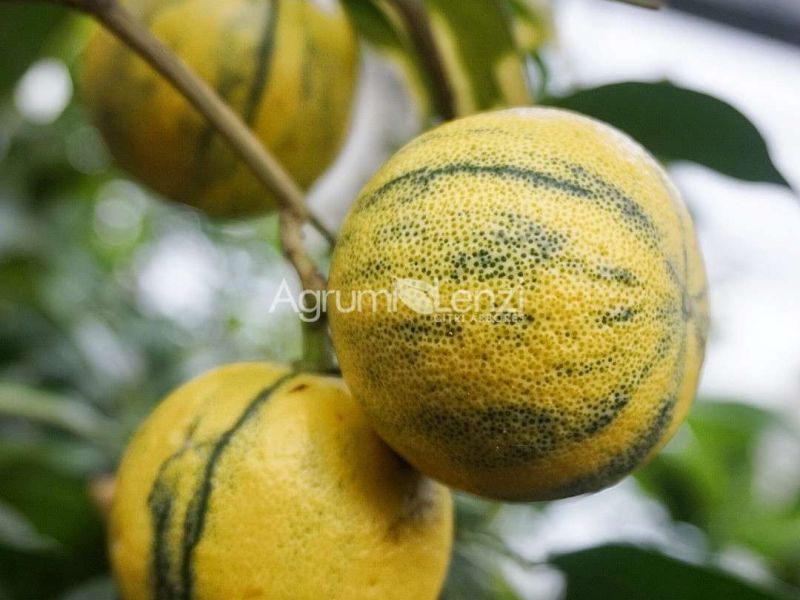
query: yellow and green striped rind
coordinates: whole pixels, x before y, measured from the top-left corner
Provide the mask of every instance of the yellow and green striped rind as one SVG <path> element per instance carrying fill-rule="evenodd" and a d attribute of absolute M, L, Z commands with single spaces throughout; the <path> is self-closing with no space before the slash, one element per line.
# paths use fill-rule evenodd
<path fill-rule="evenodd" d="M 230 104 L 301 186 L 309 187 L 337 156 L 348 129 L 358 65 L 357 38 L 339 4 L 311 0 L 143 0 L 130 5 L 160 40 L 171 48 Z M 114 158 L 129 173 L 164 196 L 199 208 L 212 216 L 231 217 L 261 213 L 275 208 L 274 200 L 203 118 L 164 79 L 106 32 L 98 31 L 88 48 L 84 64 L 83 91 L 90 116 L 100 130 Z"/>
<path fill-rule="evenodd" d="M 452 504 L 449 492 L 411 469 L 385 446 L 367 424 L 362 412 L 339 379 L 290 372 L 284 367 L 259 363 L 243 363 L 212 371 L 183 386 L 165 399 L 132 440 L 120 468 L 110 526 L 110 556 L 123 600 L 228 600 L 234 598 L 293 600 L 336 598 L 343 600 L 403 600 L 409 597 L 435 600 L 443 582 L 450 551 L 452 528 Z"/>
<path fill-rule="evenodd" d="M 698 382 L 708 325 L 705 274 L 691 219 L 677 191 L 655 160 L 635 142 L 605 124 L 563 110 L 532 108 L 483 114 L 449 123 L 414 140 L 392 158 L 363 190 L 346 220 L 332 260 L 330 287 L 341 299 L 330 303 L 333 339 L 345 379 L 380 435 L 419 470 L 456 488 L 494 498 L 512 500 L 552 499 L 597 490 L 618 480 L 650 457 L 671 437 L 688 412 Z M 406 278 L 438 286 L 440 305 L 449 306 L 456 290 L 468 290 L 480 304 L 456 321 L 442 315 L 418 314 L 400 301 L 396 311 L 374 310 L 364 291 L 394 290 Z M 510 318 L 495 323 L 486 290 L 500 303 L 513 291 Z M 354 294 L 362 293 L 362 311 L 350 310 Z"/>

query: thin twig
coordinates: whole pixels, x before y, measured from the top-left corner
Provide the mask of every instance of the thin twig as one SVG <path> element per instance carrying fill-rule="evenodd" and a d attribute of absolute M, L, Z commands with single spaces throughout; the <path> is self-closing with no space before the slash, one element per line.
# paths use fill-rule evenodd
<path fill-rule="evenodd" d="M 321 221 L 318 216 L 309 210 L 308 217 L 309 222 L 322 236 L 332 249 L 336 243 L 336 238 L 332 231 L 323 223 Z"/>
<path fill-rule="evenodd" d="M 445 120 L 450 120 L 458 117 L 455 95 L 448 76 L 441 53 L 437 45 L 427 12 L 422 0 L 386 0 L 386 3 L 394 8 L 405 25 L 408 34 L 429 80 L 433 94 L 432 99 L 438 114 Z"/>
<path fill-rule="evenodd" d="M 333 362 L 332 351 L 328 337 L 326 313 L 322 311 L 316 312 L 320 307 L 304 305 L 298 308 L 304 313 L 301 321 L 303 340 L 302 360 L 295 366 L 300 370 L 310 370 L 320 372 L 330 371 Z M 282 210 L 279 215 L 280 221 L 280 234 L 283 253 L 294 266 L 304 290 L 322 292 L 326 289 L 326 282 L 306 253 L 303 244 L 302 223 L 290 210 Z"/>
<path fill-rule="evenodd" d="M 305 290 L 320 291 L 326 289 L 325 280 L 318 272 L 314 264 L 309 257 L 304 248 L 302 230 L 302 221 L 292 212 L 288 210 L 281 210 L 279 215 L 280 221 L 280 236 L 284 255 L 291 262 L 298 274 L 302 285 Z"/>

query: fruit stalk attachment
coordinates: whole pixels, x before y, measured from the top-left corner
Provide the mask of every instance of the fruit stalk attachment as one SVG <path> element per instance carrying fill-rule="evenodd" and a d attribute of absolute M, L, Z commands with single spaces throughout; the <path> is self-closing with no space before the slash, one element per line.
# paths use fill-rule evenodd
<path fill-rule="evenodd" d="M 330 372 L 334 371 L 333 351 L 327 329 L 327 319 L 324 312 L 318 312 L 307 302 L 307 293 L 302 296 L 303 306 L 299 307 L 302 312 L 302 359 L 295 366 L 299 371 Z M 297 272 L 304 290 L 315 292 L 323 292 L 327 286 L 325 278 L 320 274 L 304 250 L 302 238 L 302 224 L 293 212 L 286 210 L 281 210 L 279 215 L 281 244 L 285 256 L 293 265 Z"/>

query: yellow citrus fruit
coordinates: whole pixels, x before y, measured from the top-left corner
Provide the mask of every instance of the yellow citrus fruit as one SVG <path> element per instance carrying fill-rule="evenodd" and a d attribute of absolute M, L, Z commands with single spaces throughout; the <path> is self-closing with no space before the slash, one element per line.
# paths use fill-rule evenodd
<path fill-rule="evenodd" d="M 247 362 L 211 371 L 180 388 L 164 400 L 132 440 L 121 464 L 110 524 L 110 556 L 124 600 L 195 598 L 210 600 L 254 599 L 283 600 L 380 600 L 435 599 L 443 582 L 451 546 L 452 504 L 448 490 L 417 473 L 388 449 L 372 430 L 340 379 L 293 373 L 285 367 Z"/>
<path fill-rule="evenodd" d="M 161 41 L 173 50 L 229 103 L 289 172 L 303 187 L 309 187 L 337 156 L 347 130 L 358 65 L 357 39 L 342 9 L 335 1 L 297 0 L 140 0 L 129 5 Z M 104 31 L 98 32 L 88 47 L 84 67 L 84 95 L 89 114 L 101 132 L 114 158 L 124 169 L 162 195 L 199 208 L 211 215 L 227 217 L 260 213 L 274 208 L 274 200 L 202 117 L 148 65 Z"/>
<path fill-rule="evenodd" d="M 515 500 L 552 499 L 600 489 L 620 479 L 653 454 L 670 438 L 686 415 L 695 393 L 707 331 L 706 277 L 689 213 L 664 171 L 646 151 L 621 132 L 592 119 L 556 109 L 530 108 L 482 114 L 447 124 L 421 136 L 399 151 L 365 187 L 345 222 L 331 265 L 329 308 L 334 341 L 345 380 L 379 434 L 417 469 L 454 487 L 493 498 Z"/>

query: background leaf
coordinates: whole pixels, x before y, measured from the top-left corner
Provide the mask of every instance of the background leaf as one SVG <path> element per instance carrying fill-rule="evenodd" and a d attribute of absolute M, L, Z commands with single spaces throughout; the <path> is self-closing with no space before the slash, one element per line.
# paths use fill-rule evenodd
<path fill-rule="evenodd" d="M 524 23 L 528 35 L 533 26 L 530 13 L 516 13 L 502 0 L 485 0 L 481 2 L 464 2 L 460 0 L 426 0 L 425 4 L 431 19 L 431 26 L 455 95 L 458 114 L 462 116 L 487 109 L 530 104 L 532 99 L 530 82 L 524 60 L 513 31 L 515 23 Z M 386 1 L 379 0 L 344 0 L 344 4 L 352 20 L 362 37 L 391 60 L 400 66 L 407 78 L 412 90 L 425 97 L 426 110 L 432 110 L 431 91 L 426 88 L 428 79 L 399 17 Z"/>
<path fill-rule="evenodd" d="M 625 545 L 608 545 L 554 557 L 551 562 L 563 571 L 567 578 L 567 589 L 565 600 L 584 600 L 588 598 L 617 598 L 627 600 L 788 600 L 788 596 L 758 588 L 718 570 L 687 563 L 650 550 Z"/>
<path fill-rule="evenodd" d="M 507 581 L 502 568 L 504 563 L 508 563 L 508 552 L 504 542 L 498 535 L 493 526 L 501 505 L 464 494 L 455 494 L 457 526 L 454 549 L 444 590 L 439 600 L 522 600 Z"/>
<path fill-rule="evenodd" d="M 34 60 L 40 56 L 48 38 L 66 19 L 69 11 L 62 7 L 43 3 L 29 4 L 1 2 L 0 7 L 0 40 L 2 40 L 2 52 L 0 52 L 0 98 L 8 93 Z"/>
<path fill-rule="evenodd" d="M 103 528 L 98 514 L 87 496 L 85 481 L 80 478 L 62 473 L 39 461 L 35 455 L 19 456 L 12 462 L 0 462 L 0 500 L 12 507 L 41 535 L 56 541 L 58 546 L 49 551 L 33 553 L 17 549 L 0 547 L 0 580 L 6 584 L 8 595 L 17 600 L 39 600 L 56 597 L 77 581 L 106 572 L 108 568 L 105 553 Z"/>
<path fill-rule="evenodd" d="M 0 381 L 0 416 L 9 417 L 21 417 L 58 428 L 92 439 L 104 438 L 114 424 L 98 413 L 87 403 L 62 397 L 26 386 Z"/>
<path fill-rule="evenodd" d="M 686 429 L 676 444 L 660 455 L 636 476 L 643 487 L 661 499 L 676 520 L 688 522 L 714 534 L 716 529 L 711 522 L 715 515 L 721 513 L 724 505 L 731 505 L 749 501 L 753 471 L 753 453 L 760 437 L 769 426 L 777 423 L 778 417 L 753 407 L 735 403 L 704 401 L 696 404 L 688 420 Z M 738 511 L 743 507 L 737 506 L 732 510 L 724 510 L 724 514 Z M 738 494 L 730 495 L 732 489 L 740 490 Z"/>
<path fill-rule="evenodd" d="M 0 500 L 0 545 L 11 549 L 25 552 L 38 551 L 53 548 L 55 544 L 53 539 L 40 535 L 29 521 L 15 509 Z"/>
<path fill-rule="evenodd" d="M 551 4 L 550 0 L 506 0 L 513 16 L 513 29 L 518 45 L 525 53 L 532 54 L 538 52 L 542 45 L 549 41 L 554 35 L 554 24 Z"/>
<path fill-rule="evenodd" d="M 450 79 L 454 84 L 458 107 L 458 114 L 462 116 L 483 110 L 501 107 L 524 105 L 531 102 L 531 88 L 523 58 L 512 32 L 512 14 L 508 7 L 499 0 L 484 0 L 480 2 L 466 2 L 462 0 L 427 0 L 426 4 L 431 15 L 435 33 Z"/>
<path fill-rule="evenodd" d="M 550 99 L 549 103 L 597 118 L 615 126 L 626 132 L 664 161 L 690 161 L 706 166 L 726 175 L 747 181 L 772 183 L 789 186 L 772 161 L 765 141 L 754 125 L 737 109 L 723 101 L 708 95 L 667 83 L 626 82 L 578 91 L 571 96 Z"/>
<path fill-rule="evenodd" d="M 406 51 L 407 47 L 403 35 L 392 22 L 385 8 L 377 2 L 372 0 L 343 0 L 343 4 L 351 20 L 358 31 L 365 40 L 380 50 L 397 51 Z"/>
<path fill-rule="evenodd" d="M 387 5 L 380 0 L 342 0 L 352 22 L 362 38 L 391 63 L 397 66 L 411 92 L 425 113 L 430 112 L 432 104 L 430 93 L 426 86 L 426 80 L 415 52 L 404 29 Z"/>
<path fill-rule="evenodd" d="M 732 547 L 746 548 L 761 557 L 782 580 L 797 586 L 800 582 L 800 497 L 792 498 L 791 492 L 782 502 L 766 499 L 757 482 L 772 465 L 759 460 L 759 451 L 770 436 L 779 436 L 789 440 L 797 440 L 798 432 L 777 414 L 755 407 L 732 402 L 704 401 L 696 404 L 683 431 L 669 447 L 636 475 L 644 490 L 661 501 L 674 520 L 692 524 L 704 532 L 712 552 Z M 772 487 L 773 496 L 782 479 L 788 478 L 778 473 Z M 792 488 L 794 481 L 786 481 L 784 487 Z"/>
<path fill-rule="evenodd" d="M 61 600 L 110 600 L 117 597 L 113 580 L 109 577 L 98 577 L 89 580 L 70 591 L 59 599 Z"/>

